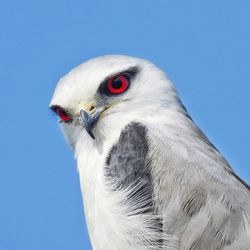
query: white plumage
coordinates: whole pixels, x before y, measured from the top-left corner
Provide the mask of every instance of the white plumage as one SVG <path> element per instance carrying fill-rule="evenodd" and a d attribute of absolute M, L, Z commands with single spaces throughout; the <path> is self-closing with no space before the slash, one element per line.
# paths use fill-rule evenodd
<path fill-rule="evenodd" d="M 223 157 L 194 123 L 180 101 L 172 84 L 161 70 L 149 62 L 141 59 L 115 55 L 101 57 L 90 60 L 74 69 L 59 81 L 51 102 L 51 107 L 62 119 L 61 125 L 68 141 L 75 153 L 79 173 L 87 223 L 92 245 L 94 250 L 134 250 L 159 249 L 177 250 L 250 249 L 250 195 L 249 186 L 236 175 Z"/>

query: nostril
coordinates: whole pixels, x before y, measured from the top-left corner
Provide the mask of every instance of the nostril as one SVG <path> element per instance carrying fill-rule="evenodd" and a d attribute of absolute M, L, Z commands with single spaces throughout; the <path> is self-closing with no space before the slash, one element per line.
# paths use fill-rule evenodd
<path fill-rule="evenodd" d="M 96 109 L 92 104 L 91 106 L 88 110 L 88 111 L 91 116 L 94 112 L 95 114 Z"/>
<path fill-rule="evenodd" d="M 89 110 L 90 111 L 94 110 L 96 108 L 92 105 Z"/>

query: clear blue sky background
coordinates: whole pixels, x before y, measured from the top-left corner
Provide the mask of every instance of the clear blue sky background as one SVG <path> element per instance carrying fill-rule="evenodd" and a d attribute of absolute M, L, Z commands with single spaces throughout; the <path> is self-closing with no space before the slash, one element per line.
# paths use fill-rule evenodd
<path fill-rule="evenodd" d="M 211 0 L 207 1 L 193 0 L 186 1 L 154 0 L 128 1 L 107 0 L 103 1 L 91 0 L 42 0 L 38 1 L 26 0 L 1 1 L 0 12 L 0 82 L 1 86 L 0 103 L 1 108 L 0 123 L 0 250 L 91 250 L 85 225 L 78 176 L 72 153 L 68 147 L 57 125 L 57 119 L 50 114 L 48 105 L 58 79 L 72 68 L 89 58 L 100 55 L 114 53 L 132 55 L 149 59 L 164 69 L 175 83 L 183 101 L 194 119 L 225 156 L 239 175 L 248 182 L 250 181 L 250 16 L 250 0 Z"/>

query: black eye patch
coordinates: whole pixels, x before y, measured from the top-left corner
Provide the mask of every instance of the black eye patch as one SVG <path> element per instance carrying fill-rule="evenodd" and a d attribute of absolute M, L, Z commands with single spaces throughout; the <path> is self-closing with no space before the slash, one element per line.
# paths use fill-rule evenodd
<path fill-rule="evenodd" d="M 136 75 L 139 71 L 139 68 L 137 67 L 131 67 L 131 68 L 113 75 L 105 79 L 101 84 L 99 88 L 99 93 L 102 94 L 109 96 L 113 96 L 121 94 L 125 92 L 130 86 L 131 81 Z"/>

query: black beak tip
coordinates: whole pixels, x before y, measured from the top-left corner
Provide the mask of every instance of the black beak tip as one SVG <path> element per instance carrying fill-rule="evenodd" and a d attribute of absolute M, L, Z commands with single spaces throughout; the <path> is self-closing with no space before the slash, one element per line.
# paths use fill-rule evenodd
<path fill-rule="evenodd" d="M 87 132 L 90 136 L 91 138 L 95 140 L 95 137 L 91 127 L 89 126 L 85 126 L 85 128 Z"/>
<path fill-rule="evenodd" d="M 95 139 L 95 137 L 92 131 L 88 131 L 89 134 L 94 141 Z"/>

